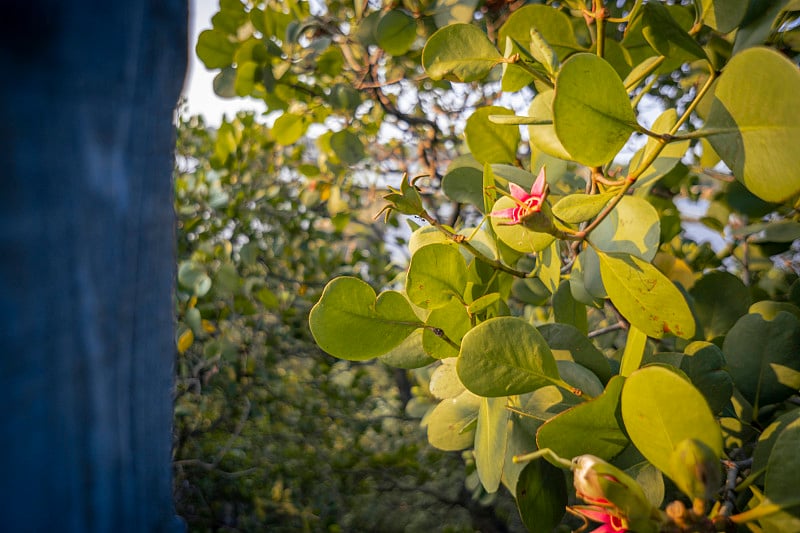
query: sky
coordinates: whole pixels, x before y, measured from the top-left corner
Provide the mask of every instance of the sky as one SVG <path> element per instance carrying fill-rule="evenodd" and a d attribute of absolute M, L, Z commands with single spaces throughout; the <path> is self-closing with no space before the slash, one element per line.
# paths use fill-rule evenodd
<path fill-rule="evenodd" d="M 189 21 L 190 39 L 190 61 L 183 93 L 186 98 L 189 115 L 203 114 L 209 125 L 218 125 L 224 113 L 230 117 L 240 110 L 253 110 L 261 113 L 266 109 L 263 103 L 251 98 L 247 99 L 242 98 L 224 99 L 217 96 L 213 90 L 213 81 L 215 73 L 207 70 L 203 64 L 199 61 L 194 51 L 194 45 L 200 32 L 211 27 L 211 18 L 218 9 L 220 0 L 190 0 L 190 17 Z"/>

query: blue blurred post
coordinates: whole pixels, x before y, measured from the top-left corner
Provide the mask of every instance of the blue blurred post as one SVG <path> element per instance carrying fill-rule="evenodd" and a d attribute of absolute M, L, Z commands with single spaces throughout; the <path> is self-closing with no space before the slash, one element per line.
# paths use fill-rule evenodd
<path fill-rule="evenodd" d="M 172 302 L 174 270 L 172 185 L 173 111 L 184 78 L 187 50 L 187 0 L 138 0 L 112 1 L 15 0 L 4 2 L 0 25 L 0 221 L 0 532 L 145 532 L 181 530 L 173 511 L 170 461 L 174 340 Z"/>

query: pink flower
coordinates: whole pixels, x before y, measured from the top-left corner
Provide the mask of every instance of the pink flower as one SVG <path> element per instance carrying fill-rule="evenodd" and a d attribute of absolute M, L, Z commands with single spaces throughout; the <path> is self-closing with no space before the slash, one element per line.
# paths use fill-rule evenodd
<path fill-rule="evenodd" d="M 593 521 L 603 524 L 590 533 L 611 533 L 628 532 L 627 524 L 624 519 L 609 513 L 608 511 L 590 507 L 583 507 L 579 508 L 574 508 L 575 511 Z"/>
<path fill-rule="evenodd" d="M 527 217 L 532 214 L 540 211 L 547 192 L 547 186 L 544 166 L 540 171 L 529 195 L 525 190 L 514 183 L 509 183 L 510 192 L 512 197 L 517 201 L 517 205 L 514 207 L 491 212 L 490 216 L 510 219 L 512 224 L 518 224 Z"/>

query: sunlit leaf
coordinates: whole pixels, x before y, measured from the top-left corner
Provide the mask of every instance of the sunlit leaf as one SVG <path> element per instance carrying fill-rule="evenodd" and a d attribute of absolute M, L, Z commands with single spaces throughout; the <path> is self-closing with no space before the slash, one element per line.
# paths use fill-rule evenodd
<path fill-rule="evenodd" d="M 400 344 L 415 330 L 422 325 L 406 299 L 399 293 L 392 291 L 383 292 L 377 298 L 374 290 L 366 283 L 353 277 L 339 277 L 330 282 L 326 287 L 319 301 L 312 309 L 309 316 L 309 322 L 312 334 L 321 348 L 332 355 L 343 359 L 354 360 L 364 360 L 373 358 L 388 352 Z"/>
<path fill-rule="evenodd" d="M 611 65 L 594 54 L 582 53 L 570 57 L 563 65 L 557 77 L 555 95 L 553 102 L 553 114 L 556 133 L 566 151 L 577 161 L 588 166 L 602 165 L 610 161 L 624 145 L 635 128 L 636 120 L 623 84 Z"/>
<path fill-rule="evenodd" d="M 469 424 L 476 420 L 482 399 L 469 391 L 466 391 L 454 398 L 441 401 L 434 409 L 426 419 L 428 440 L 432 446 L 445 451 L 455 451 L 464 449 L 472 446 L 475 438 L 475 429 L 465 430 Z"/>
<path fill-rule="evenodd" d="M 602 278 L 610 299 L 624 317 L 648 336 L 661 338 L 669 332 L 683 338 L 693 338 L 695 330 L 694 318 L 683 295 L 674 284 L 650 264 L 637 257 L 623 254 L 612 254 L 598 253 Z"/>
<path fill-rule="evenodd" d="M 632 373 L 625 382 L 621 398 L 621 411 L 627 433 L 631 440 L 646 458 L 663 472 L 670 474 L 670 458 L 677 444 L 686 439 L 697 439 L 709 447 L 720 458 L 722 453 L 722 434 L 702 394 L 689 382 L 672 370 L 661 366 L 648 366 Z"/>
<path fill-rule="evenodd" d="M 485 490 L 490 493 L 496 492 L 499 487 L 503 471 L 503 465 L 505 460 L 507 439 L 508 439 L 507 424 L 509 412 L 506 408 L 507 398 L 501 397 L 499 398 L 482 398 L 479 410 L 475 439 L 475 458 L 478 475 Z"/>
<path fill-rule="evenodd" d="M 620 400 L 624 379 L 616 375 L 608 384 L 604 393 L 594 400 L 582 403 L 550 419 L 539 428 L 536 438 L 538 448 L 548 448 L 554 451 L 558 456 L 570 458 L 585 454 L 591 454 L 608 461 L 622 451 L 630 443 L 621 427 Z M 590 439 L 585 438 L 587 434 L 591 435 Z"/>
<path fill-rule="evenodd" d="M 464 82 L 477 81 L 488 75 L 492 68 L 498 64 L 502 56 L 481 29 L 469 24 L 453 24 L 440 29 L 430 37 L 425 46 L 422 56 L 422 63 L 428 75 L 434 80 L 447 79 L 451 81 Z"/>
<path fill-rule="evenodd" d="M 467 120 L 465 131 L 466 142 L 474 158 L 481 163 L 512 163 L 516 161 L 520 138 L 519 128 L 495 123 L 489 120 L 489 115 L 514 115 L 513 110 L 496 106 L 481 107 L 473 113 Z"/>
<path fill-rule="evenodd" d="M 455 296 L 461 297 L 466 286 L 467 276 L 467 268 L 463 257 L 457 248 L 444 244 L 430 244 L 419 249 L 412 257 L 406 280 L 406 291 L 412 303 L 427 309 L 432 309 L 446 305 Z"/>
<path fill-rule="evenodd" d="M 709 141 L 739 181 L 758 197 L 771 202 L 782 201 L 800 192 L 800 176 L 795 170 L 800 167 L 800 150 L 796 149 L 794 141 L 800 134 L 800 107 L 796 103 L 796 96 L 800 91 L 800 73 L 795 65 L 780 53 L 766 48 L 752 48 L 735 55 L 724 69 L 717 85 L 706 127 L 710 130 L 722 130 L 727 132 L 709 136 Z"/>
<path fill-rule="evenodd" d="M 549 347 L 539 332 L 532 326 L 521 319 L 512 317 L 500 317 L 491 319 L 476 326 L 464 336 L 457 367 L 462 383 L 475 394 L 487 397 L 497 397 L 525 393 L 550 384 L 559 378 L 557 366 Z"/>

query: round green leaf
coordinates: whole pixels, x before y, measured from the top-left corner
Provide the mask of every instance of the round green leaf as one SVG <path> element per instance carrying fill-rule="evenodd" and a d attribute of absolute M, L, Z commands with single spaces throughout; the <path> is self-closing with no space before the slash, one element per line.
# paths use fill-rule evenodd
<path fill-rule="evenodd" d="M 377 28 L 376 34 L 378 45 L 390 55 L 401 55 L 407 52 L 416 39 L 417 25 L 414 18 L 402 11 L 396 10 L 391 10 L 382 16 Z"/>
<path fill-rule="evenodd" d="M 657 211 L 650 203 L 640 197 L 632 196 L 624 196 L 614 209 L 597 227 L 588 237 L 589 241 L 599 250 L 606 252 L 618 252 L 632 255 L 649 262 L 655 257 L 660 241 L 660 219 Z"/>
<path fill-rule="evenodd" d="M 432 309 L 446 305 L 455 296 L 461 296 L 466 286 L 467 278 L 467 268 L 463 257 L 457 248 L 446 244 L 431 244 L 418 249 L 412 257 L 406 279 L 406 292 L 411 302 L 426 309 Z"/>
<path fill-rule="evenodd" d="M 218 29 L 208 29 L 200 33 L 195 50 L 198 57 L 208 69 L 215 69 L 227 67 L 231 65 L 233 61 L 233 57 L 237 47 L 236 43 L 232 41 L 230 35 L 225 31 Z"/>
<path fill-rule="evenodd" d="M 325 288 L 319 301 L 312 309 L 309 316 L 311 332 L 320 348 L 336 357 L 349 360 L 367 360 L 386 353 L 397 346 L 422 325 L 403 295 L 394 291 L 383 292 L 377 298 L 373 289 L 366 283 L 356 278 L 348 277 L 340 277 L 331 281 Z"/>
<path fill-rule="evenodd" d="M 752 405 L 758 407 L 779 402 L 788 398 L 800 388 L 800 360 L 797 355 L 800 351 L 800 320 L 793 314 L 781 310 L 773 320 L 766 320 L 759 314 L 749 314 L 740 318 L 726 336 L 723 346 L 723 350 L 729 371 L 737 388 Z"/>
<path fill-rule="evenodd" d="M 564 64 L 557 77 L 553 109 L 555 130 L 565 150 L 577 161 L 588 166 L 599 166 L 611 161 L 635 129 L 636 119 L 622 81 L 609 63 L 593 54 L 580 53 L 570 57 Z"/>
<path fill-rule="evenodd" d="M 797 104 L 797 96 L 800 92 L 800 74 L 796 65 L 780 53 L 767 48 L 750 48 L 734 56 L 725 68 L 718 82 L 706 127 L 711 130 L 722 129 L 729 132 L 709 136 L 709 141 L 739 181 L 758 197 L 771 202 L 780 202 L 800 192 L 800 150 L 797 150 L 796 140 L 800 135 L 800 108 Z"/>
<path fill-rule="evenodd" d="M 537 432 L 536 440 L 539 448 L 549 448 L 561 457 L 570 458 L 585 454 L 591 454 L 606 460 L 610 460 L 624 449 L 629 442 L 620 425 L 619 414 L 619 405 L 624 379 L 616 375 L 609 383 L 604 393 L 591 401 L 582 403 L 559 414 L 544 423 Z"/>
<path fill-rule="evenodd" d="M 422 422 L 427 425 L 427 433 L 430 444 L 439 449 L 447 451 L 456 451 L 471 447 L 475 438 L 475 429 L 465 429 L 476 420 L 482 399 L 468 391 L 465 391 L 457 397 L 440 402 Z"/>
<path fill-rule="evenodd" d="M 686 439 L 697 439 L 709 447 L 720 458 L 723 450 L 722 433 L 704 397 L 692 384 L 675 372 L 663 366 L 648 366 L 633 372 L 625 381 L 621 398 L 621 411 L 626 430 L 632 442 L 651 463 L 665 473 L 670 474 L 670 458 L 678 443 Z"/>
<path fill-rule="evenodd" d="M 515 115 L 512 110 L 497 106 L 486 106 L 478 109 L 468 118 L 464 132 L 469 149 L 476 160 L 481 163 L 514 163 L 517 159 L 517 152 L 521 137 L 518 127 L 498 124 L 489 120 L 489 115 Z"/>
<path fill-rule="evenodd" d="M 559 379 L 557 366 L 549 347 L 539 332 L 532 326 L 523 320 L 515 317 L 497 317 L 480 324 L 464 335 L 457 367 L 459 376 L 463 384 L 474 393 L 486 397 L 495 397 L 526 393 L 550 384 Z"/>
<path fill-rule="evenodd" d="M 632 324 L 650 337 L 661 338 L 668 332 L 683 338 L 691 339 L 695 332 L 695 320 L 683 295 L 674 284 L 652 265 L 635 256 L 623 254 L 609 254 L 598 252 L 602 280 L 609 297 L 621 314 Z"/>
<path fill-rule="evenodd" d="M 527 529 L 533 533 L 550 533 L 560 522 L 563 518 L 568 501 L 567 488 L 564 472 L 544 460 L 535 460 L 528 463 L 520 474 L 516 487 L 516 501 L 520 515 Z"/>
<path fill-rule="evenodd" d="M 428 40 L 423 50 L 422 63 L 425 70 L 432 80 L 446 79 L 451 81 L 464 82 L 477 81 L 487 76 L 493 67 L 498 64 L 502 56 L 482 30 L 470 24 L 453 24 L 442 28 L 435 32 Z"/>

